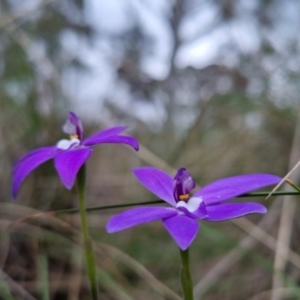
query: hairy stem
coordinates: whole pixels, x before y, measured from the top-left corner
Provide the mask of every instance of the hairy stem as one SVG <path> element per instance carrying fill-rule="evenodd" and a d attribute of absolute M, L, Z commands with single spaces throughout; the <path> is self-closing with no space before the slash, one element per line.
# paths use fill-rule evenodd
<path fill-rule="evenodd" d="M 193 300 L 193 286 L 192 279 L 190 271 L 189 256 L 189 249 L 183 250 L 180 249 L 181 260 L 182 264 L 181 273 L 181 282 L 185 300 Z"/>
<path fill-rule="evenodd" d="M 98 293 L 96 273 L 96 267 L 93 249 L 92 244 L 89 233 L 87 217 L 86 208 L 85 192 L 86 182 L 86 174 L 85 165 L 83 165 L 79 171 L 77 177 L 77 182 L 79 198 L 79 202 L 81 222 L 81 228 L 83 236 L 84 242 L 85 257 L 86 263 L 86 267 L 88 275 L 93 300 L 98 300 Z"/>

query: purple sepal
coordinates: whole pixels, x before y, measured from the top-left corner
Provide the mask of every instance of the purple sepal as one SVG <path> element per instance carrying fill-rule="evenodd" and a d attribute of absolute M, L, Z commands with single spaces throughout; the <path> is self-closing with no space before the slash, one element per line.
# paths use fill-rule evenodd
<path fill-rule="evenodd" d="M 51 147 L 47 147 L 39 148 L 28 153 L 19 159 L 15 164 L 13 168 L 13 182 L 12 187 L 13 185 L 12 192 L 14 198 L 15 198 L 18 191 L 22 182 L 27 176 L 30 173 L 41 164 L 54 157 L 57 151 L 55 146 Z"/>
<path fill-rule="evenodd" d="M 128 136 L 123 136 L 115 135 L 117 136 L 113 136 L 105 138 L 104 138 L 100 140 L 99 139 L 97 143 L 94 144 L 112 143 L 119 144 L 126 144 L 132 147 L 137 151 L 139 150 L 139 145 L 136 139 L 132 137 Z"/>
<path fill-rule="evenodd" d="M 102 131 L 101 131 L 89 137 L 83 141 L 83 145 L 88 146 L 105 143 L 112 143 L 127 144 L 131 146 L 137 151 L 139 150 L 139 146 L 138 141 L 134 138 L 130 136 L 127 136 L 117 135 L 127 128 L 124 126 L 118 126 Z"/>
<path fill-rule="evenodd" d="M 169 175 L 161 170 L 157 169 L 153 167 L 142 167 L 140 168 L 136 168 L 132 170 L 136 178 L 150 191 L 161 199 L 167 202 L 173 206 L 177 206 L 173 196 L 173 178 Z"/>
<path fill-rule="evenodd" d="M 94 145 L 98 143 L 98 140 L 102 140 L 105 138 L 117 135 L 123 131 L 128 127 L 124 126 L 114 126 L 116 127 L 109 128 L 98 132 L 90 136 L 84 140 L 82 144 L 86 146 L 90 146 Z"/>
<path fill-rule="evenodd" d="M 159 207 L 143 207 L 139 208 L 136 208 L 128 210 L 111 218 L 106 226 L 107 232 L 111 233 L 126 229 L 140 224 L 149 222 L 154 221 L 159 219 L 168 218 L 173 216 L 177 214 L 177 210 L 173 208 Z"/>
<path fill-rule="evenodd" d="M 263 214 L 267 212 L 267 211 L 266 207 L 261 204 L 257 203 L 247 202 L 245 203 L 231 203 L 219 204 L 208 206 L 207 205 L 207 210 L 208 216 L 204 219 L 207 221 L 214 221 L 214 222 L 227 220 L 242 217 L 249 214 L 258 213 Z"/>
<path fill-rule="evenodd" d="M 54 160 L 55 167 L 60 177 L 63 184 L 69 189 L 73 186 L 77 174 L 80 168 L 88 159 L 92 155 L 93 150 L 89 148 L 78 148 L 76 149 L 67 150 L 63 151 L 59 151 L 55 157 Z"/>
<path fill-rule="evenodd" d="M 271 185 L 276 184 L 281 181 L 281 178 L 274 175 L 266 174 L 249 174 L 243 175 L 230 177 L 218 180 L 211 183 L 203 187 L 203 188 L 196 192 L 194 196 L 198 196 L 202 197 L 206 205 L 210 205 L 222 202 L 236 197 L 243 194 Z"/>
<path fill-rule="evenodd" d="M 162 220 L 165 227 L 173 238 L 181 250 L 185 250 L 190 246 L 197 234 L 199 226 L 197 221 L 194 219 L 184 215 L 176 215 L 178 216 L 171 217 L 167 219 Z"/>

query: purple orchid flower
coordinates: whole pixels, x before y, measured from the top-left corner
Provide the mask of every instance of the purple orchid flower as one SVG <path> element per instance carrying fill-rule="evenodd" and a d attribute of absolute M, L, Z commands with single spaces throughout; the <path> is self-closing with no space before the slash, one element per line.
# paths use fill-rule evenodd
<path fill-rule="evenodd" d="M 127 127 L 121 126 L 113 127 L 96 133 L 85 139 L 83 139 L 83 129 L 82 122 L 75 113 L 70 112 L 67 120 L 63 127 L 64 132 L 70 135 L 70 140 L 65 139 L 61 140 L 54 146 L 39 148 L 28 153 L 19 159 L 15 164 L 13 168 L 13 197 L 15 198 L 18 191 L 22 183 L 26 176 L 41 164 L 53 158 L 55 167 L 63 184 L 69 189 L 73 186 L 77 174 L 80 168 L 90 157 L 93 151 L 90 146 L 105 143 L 113 143 L 128 144 L 138 151 L 139 147 L 137 140 L 134 137 L 118 135 Z"/>
<path fill-rule="evenodd" d="M 171 205 L 173 207 L 161 207 L 155 206 L 130 209 L 118 215 L 112 217 L 107 224 L 106 228 L 109 233 L 120 231 L 136 225 L 161 219 L 165 227 L 178 245 L 183 250 L 187 249 L 193 241 L 197 234 L 198 230 L 198 223 L 196 219 L 201 219 L 214 222 L 227 220 L 242 217 L 249 214 L 256 213 L 264 214 L 268 211 L 263 205 L 256 203 L 249 202 L 245 203 L 224 203 L 224 201 L 231 199 L 248 192 L 280 182 L 281 178 L 268 174 L 251 174 L 229 177 L 215 181 L 205 186 L 199 190 L 191 197 L 190 192 L 196 185 L 193 179 L 185 168 L 180 168 L 174 178 L 161 170 L 151 167 L 141 167 L 133 170 L 134 175 L 144 186 L 157 196 Z"/>

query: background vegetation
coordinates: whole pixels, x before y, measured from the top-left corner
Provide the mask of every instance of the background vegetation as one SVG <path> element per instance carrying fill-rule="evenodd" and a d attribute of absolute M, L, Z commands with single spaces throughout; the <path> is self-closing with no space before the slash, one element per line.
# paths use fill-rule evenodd
<path fill-rule="evenodd" d="M 17 158 L 34 148 L 54 144 L 64 136 L 61 127 L 69 110 L 76 112 L 84 121 L 85 135 L 114 124 L 129 125 L 128 133 L 139 139 L 142 148 L 137 154 L 127 147 L 112 145 L 98 146 L 88 164 L 88 205 L 93 206 L 152 200 L 156 199 L 136 182 L 130 172 L 131 168 L 142 165 L 152 165 L 173 173 L 178 167 L 186 166 L 200 186 L 224 176 L 253 172 L 267 172 L 283 176 L 300 158 L 299 84 L 300 56 L 299 26 L 300 20 L 300 4 L 297 0 L 277 1 L 188 0 L 168 1 L 113 1 L 105 5 L 105 1 L 79 0 L 0 0 L 0 227 L 1 299 L 89 299 L 88 285 L 84 269 L 78 214 L 26 217 L 40 212 L 77 207 L 76 190 L 67 191 L 59 181 L 51 161 L 40 167 L 26 179 L 15 202 L 11 196 L 11 168 Z M 202 222 L 200 233 L 191 247 L 192 263 L 196 299 L 299 299 L 298 285 L 300 278 L 299 236 L 300 226 L 296 202 L 289 196 L 263 202 L 270 208 L 268 215 L 214 224 Z M 109 236 L 104 229 L 107 219 L 120 209 L 91 212 L 89 220 L 95 245 L 102 299 L 180 299 L 179 271 L 179 254 L 175 244 L 159 222 L 135 228 Z M 295 171 L 294 180 L 299 184 L 299 176 Z"/>

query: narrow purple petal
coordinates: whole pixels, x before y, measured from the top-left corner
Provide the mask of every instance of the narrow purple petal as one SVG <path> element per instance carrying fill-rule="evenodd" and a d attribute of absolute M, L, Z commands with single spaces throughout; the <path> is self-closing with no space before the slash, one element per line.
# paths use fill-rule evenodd
<path fill-rule="evenodd" d="M 197 234 L 199 226 L 197 221 L 194 219 L 184 215 L 179 215 L 166 219 L 163 220 L 163 223 L 166 228 L 173 238 L 179 247 L 180 249 L 185 250 L 190 246 Z"/>
<path fill-rule="evenodd" d="M 13 168 L 13 185 L 12 189 L 13 197 L 15 198 L 19 189 L 21 184 L 26 177 L 31 172 L 41 164 L 54 157 L 57 151 L 55 146 L 51 147 L 45 147 L 34 150 L 28 153 L 19 159 L 15 164 Z"/>
<path fill-rule="evenodd" d="M 69 189 L 73 186 L 77 174 L 80 168 L 88 159 L 92 153 L 92 149 L 88 148 L 80 148 L 76 149 L 72 149 L 58 152 L 56 156 L 54 161 L 56 169 L 60 177 L 63 184 Z"/>
<path fill-rule="evenodd" d="M 140 207 L 138 208 L 131 209 L 122 213 L 111 218 L 108 222 L 106 226 L 107 232 L 111 233 L 126 229 L 133 226 L 148 222 L 154 221 L 160 219 L 172 217 L 178 213 L 175 208 L 157 207 Z"/>
<path fill-rule="evenodd" d="M 93 143 L 89 142 L 84 142 L 85 147 L 86 146 L 90 146 L 96 144 L 110 143 L 123 144 L 127 144 L 130 146 L 131 146 L 137 151 L 139 150 L 139 146 L 138 142 L 135 138 L 128 136 L 124 136 L 114 135 L 116 136 L 112 136 L 96 140 L 95 139 Z"/>
<path fill-rule="evenodd" d="M 210 205 L 224 201 L 252 191 L 258 189 L 271 185 L 276 184 L 281 181 L 281 178 L 274 175 L 266 174 L 249 174 L 243 175 L 230 177 L 218 180 L 207 185 L 203 187 L 203 188 L 196 192 L 194 196 L 198 196 L 202 197 L 206 205 Z"/>
<path fill-rule="evenodd" d="M 98 141 L 108 137 L 117 135 L 126 129 L 126 126 L 118 126 L 110 128 L 98 132 L 90 136 L 83 141 L 83 145 L 90 146 L 97 144 L 98 144 Z"/>
<path fill-rule="evenodd" d="M 211 221 L 221 221 L 242 217 L 249 214 L 258 213 L 263 214 L 267 212 L 267 209 L 263 205 L 258 203 L 247 202 L 245 203 L 233 203 L 219 204 L 208 206 L 206 207 L 208 215 L 206 219 L 204 220 Z"/>
<path fill-rule="evenodd" d="M 144 186 L 161 199 L 167 202 L 173 206 L 176 206 L 176 202 L 173 195 L 173 178 L 169 175 L 161 170 L 157 169 L 153 167 L 143 167 L 139 168 L 133 169 L 133 172 L 136 177 Z"/>

